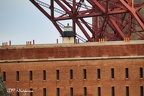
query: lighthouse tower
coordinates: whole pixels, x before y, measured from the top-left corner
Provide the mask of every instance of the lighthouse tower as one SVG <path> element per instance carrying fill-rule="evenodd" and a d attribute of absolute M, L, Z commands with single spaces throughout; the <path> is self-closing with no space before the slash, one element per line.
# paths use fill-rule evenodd
<path fill-rule="evenodd" d="M 75 39 L 74 41 L 74 34 L 72 26 L 71 25 L 70 27 L 68 23 L 67 26 L 64 27 L 64 30 L 62 34 L 62 43 L 74 43 Z"/>

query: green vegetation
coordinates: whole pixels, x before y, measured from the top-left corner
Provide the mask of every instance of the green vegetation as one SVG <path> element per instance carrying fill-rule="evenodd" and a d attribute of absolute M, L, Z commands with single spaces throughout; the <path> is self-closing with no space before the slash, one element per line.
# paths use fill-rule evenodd
<path fill-rule="evenodd" d="M 7 91 L 4 83 L 3 82 L 2 77 L 0 77 L 0 96 L 9 96 L 8 92 Z"/>

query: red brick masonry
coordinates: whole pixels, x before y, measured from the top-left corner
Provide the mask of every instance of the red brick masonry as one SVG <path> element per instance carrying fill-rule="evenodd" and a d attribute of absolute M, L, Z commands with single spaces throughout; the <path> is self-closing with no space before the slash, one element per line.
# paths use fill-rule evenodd
<path fill-rule="evenodd" d="M 121 56 L 131 56 L 144 55 L 144 44 L 129 44 L 127 45 L 116 45 L 98 46 L 70 46 L 60 47 L 62 46 L 54 47 L 43 47 L 45 48 L 40 47 L 40 48 L 34 47 L 30 47 L 12 48 L 0 48 L 0 60 L 9 60 L 26 59 L 39 59 L 56 58 L 66 58 L 83 57 L 98 57 Z"/>
<path fill-rule="evenodd" d="M 16 89 L 26 90 L 30 91 L 31 88 L 33 90 L 32 94 L 26 91 L 26 96 L 144 96 L 143 94 L 144 86 L 144 41 L 137 43 L 136 40 L 134 44 L 122 42 L 122 44 L 111 43 L 109 44 L 106 43 L 102 44 L 97 43 L 97 44 L 93 43 L 81 44 L 66 44 L 44 45 L 20 46 L 14 46 L 0 47 L 0 68 L 1 72 L 0 75 L 4 77 L 6 86 L 10 89 L 10 88 L 15 89 L 11 93 L 11 96 L 21 96 L 24 95 L 24 92 L 19 92 L 19 95 L 16 91 Z M 95 59 L 97 58 L 106 58 L 104 59 Z M 59 79 L 57 79 L 58 75 L 59 71 Z M 28 62 L 32 60 L 34 62 Z M 70 75 L 71 70 L 72 74 Z M 72 75 L 72 79 L 70 78 Z M 44 74 L 45 71 L 45 76 Z"/>

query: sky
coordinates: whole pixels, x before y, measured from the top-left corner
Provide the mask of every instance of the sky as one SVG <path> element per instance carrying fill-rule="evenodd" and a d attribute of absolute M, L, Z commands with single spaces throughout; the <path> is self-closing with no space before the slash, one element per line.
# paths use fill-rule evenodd
<path fill-rule="evenodd" d="M 44 16 L 29 0 L 0 0 L 0 45 L 2 45 L 2 42 L 7 42 L 11 41 L 11 44 L 14 45 L 21 45 L 26 44 L 26 41 L 30 41 L 35 40 L 35 44 L 43 44 L 56 43 L 56 39 L 58 39 L 60 43 L 62 40 L 59 33 L 49 19 Z"/>
<path fill-rule="evenodd" d="M 57 30 L 48 18 L 41 13 L 29 0 L 0 0 L 0 45 L 2 45 L 2 42 L 7 42 L 11 41 L 11 44 L 14 45 L 21 45 L 26 44 L 26 41 L 31 41 L 35 40 L 35 44 L 43 44 L 56 43 L 56 40 L 57 38 L 60 44 L 62 42 L 62 38 L 61 38 L 59 33 Z M 50 0 L 40 0 L 46 3 Z M 76 31 L 79 32 L 80 32 L 78 28 Z M 66 26 L 67 22 L 65 22 L 65 24 Z M 142 1 L 144 0 L 140 0 Z"/>

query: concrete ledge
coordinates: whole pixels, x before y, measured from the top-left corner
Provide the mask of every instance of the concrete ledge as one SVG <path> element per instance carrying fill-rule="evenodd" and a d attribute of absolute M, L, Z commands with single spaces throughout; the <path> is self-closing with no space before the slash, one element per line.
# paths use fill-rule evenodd
<path fill-rule="evenodd" d="M 18 62 L 16 63 L 25 62 L 45 62 L 60 61 L 71 61 L 86 60 L 101 60 L 116 59 L 144 59 L 144 55 L 140 56 L 119 56 L 105 57 L 86 57 L 72 58 L 57 58 L 43 59 L 30 59 L 16 60 L 0 60 L 0 63 L 9 63 Z"/>
<path fill-rule="evenodd" d="M 112 46 L 117 45 L 129 45 L 140 44 L 144 44 L 144 40 L 131 40 L 130 42 L 118 41 L 110 41 L 100 42 L 102 43 L 98 42 L 93 42 L 79 43 L 74 44 L 72 43 L 66 43 L 52 44 L 36 44 L 28 46 L 24 45 L 16 45 L 6 46 L 4 47 L 0 46 L 0 49 L 17 49 L 32 48 L 44 48 L 59 47 L 71 47 L 86 46 L 101 46 L 114 45 Z"/>

